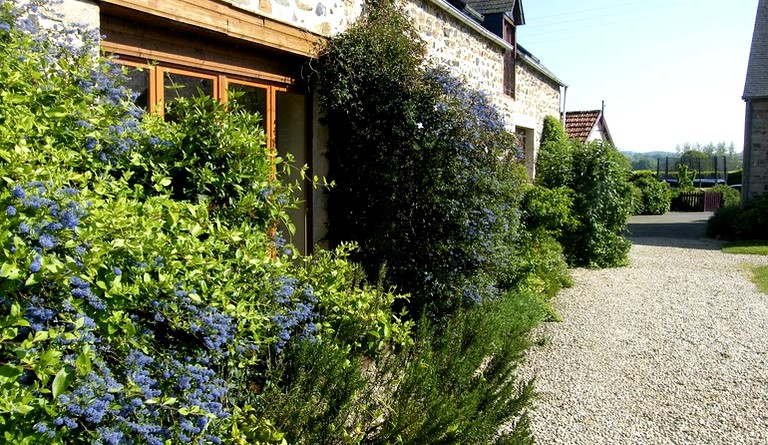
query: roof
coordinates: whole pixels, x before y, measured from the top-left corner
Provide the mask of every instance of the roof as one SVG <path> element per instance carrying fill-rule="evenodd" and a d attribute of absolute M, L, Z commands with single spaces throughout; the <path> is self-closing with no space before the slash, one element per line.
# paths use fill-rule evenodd
<path fill-rule="evenodd" d="M 483 15 L 491 14 L 506 13 L 515 23 L 515 25 L 522 25 L 525 23 L 521 0 L 466 0 L 466 3 L 473 9 Z"/>
<path fill-rule="evenodd" d="M 565 113 L 565 128 L 567 135 L 571 138 L 576 139 L 583 143 L 586 141 L 594 129 L 601 123 L 605 132 L 605 137 L 608 142 L 613 143 L 613 140 L 602 112 L 601 110 L 592 110 L 588 111 L 570 111 Z"/>
<path fill-rule="evenodd" d="M 517 50 L 518 59 L 526 63 L 538 71 L 542 74 L 556 83 L 561 86 L 566 87 L 569 86 L 560 79 L 543 65 L 542 65 L 540 60 L 527 50 L 519 44 L 517 46 L 516 44 Z"/>
<path fill-rule="evenodd" d="M 757 8 L 755 24 L 752 40 L 744 92 L 743 97 L 746 100 L 754 98 L 763 98 L 768 97 L 768 0 L 759 0 Z"/>
<path fill-rule="evenodd" d="M 514 10 L 515 0 L 467 0 L 467 4 L 482 14 L 497 13 L 502 13 Z"/>

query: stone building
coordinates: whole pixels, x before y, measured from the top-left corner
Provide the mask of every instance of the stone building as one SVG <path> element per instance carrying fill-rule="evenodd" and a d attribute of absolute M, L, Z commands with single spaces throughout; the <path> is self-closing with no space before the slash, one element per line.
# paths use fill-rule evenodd
<path fill-rule="evenodd" d="M 291 152 L 297 164 L 308 164 L 311 175 L 324 175 L 328 168 L 324 153 L 327 139 L 327 128 L 321 125 L 317 102 L 308 90 L 303 69 L 324 39 L 343 31 L 362 13 L 362 0 L 62 0 L 66 19 L 99 28 L 104 51 L 119 56 L 117 61 L 128 67 L 132 90 L 140 93 L 138 104 L 151 112 L 163 114 L 163 103 L 181 95 L 194 94 L 198 88 L 217 98 L 226 100 L 227 91 L 239 90 L 246 96 L 251 107 L 263 116 L 269 144 L 280 153 Z M 502 113 L 508 129 L 517 133 L 524 148 L 529 175 L 533 178 L 536 154 L 545 115 L 560 115 L 561 89 L 566 87 L 534 57 L 516 44 L 516 27 L 525 24 L 521 0 L 473 0 L 470 5 L 458 0 L 405 0 L 404 7 L 427 46 L 428 57 L 447 67 L 470 86 L 485 92 Z M 292 242 L 304 253 L 324 237 L 326 216 L 325 194 L 306 186 L 305 205 L 293 216 L 298 230 Z"/>
<path fill-rule="evenodd" d="M 768 0 L 759 0 L 756 16 L 743 98 L 746 102 L 745 137 L 743 156 L 742 205 L 754 197 L 762 195 L 768 192 L 768 46 Z"/>

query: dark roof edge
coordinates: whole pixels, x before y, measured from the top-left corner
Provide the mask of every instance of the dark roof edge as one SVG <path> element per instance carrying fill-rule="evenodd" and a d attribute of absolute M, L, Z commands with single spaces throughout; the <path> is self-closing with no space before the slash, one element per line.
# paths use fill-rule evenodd
<path fill-rule="evenodd" d="M 565 82 L 561 80 L 553 73 L 541 64 L 540 60 L 527 50 L 518 44 L 517 47 L 517 53 L 521 60 L 561 86 L 568 87 L 568 86 Z"/>

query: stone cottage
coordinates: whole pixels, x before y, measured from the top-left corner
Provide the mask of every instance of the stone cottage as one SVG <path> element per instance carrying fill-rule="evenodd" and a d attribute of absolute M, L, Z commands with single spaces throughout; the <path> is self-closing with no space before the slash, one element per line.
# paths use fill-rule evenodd
<path fill-rule="evenodd" d="M 131 88 L 140 94 L 137 104 L 154 113 L 163 114 L 163 103 L 185 94 L 195 94 L 198 88 L 225 101 L 228 91 L 237 90 L 243 93 L 250 107 L 263 116 L 269 144 L 281 153 L 290 152 L 298 164 L 308 164 L 311 175 L 325 175 L 328 163 L 323 154 L 327 139 L 327 129 L 320 124 L 317 102 L 308 90 L 302 69 L 323 40 L 346 29 L 362 11 L 361 0 L 64 0 L 65 20 L 90 24 L 104 36 L 101 46 L 107 52 L 119 56 L 118 62 L 128 66 Z M 521 0 L 473 0 L 468 4 L 461 0 L 406 0 L 404 6 L 427 45 L 428 55 L 465 79 L 470 86 L 486 92 L 504 116 L 508 129 L 517 133 L 525 152 L 529 176 L 534 176 L 535 158 L 545 115 L 560 115 L 561 89 L 566 87 L 534 57 L 516 44 L 516 27 L 525 24 Z M 325 235 L 325 194 L 305 186 L 304 206 L 293 215 L 297 230 L 292 242 L 305 253 Z"/>
<path fill-rule="evenodd" d="M 758 4 L 749 60 L 743 97 L 746 102 L 745 135 L 743 156 L 742 205 L 754 197 L 762 195 L 768 192 L 768 46 L 768 0 L 759 0 Z"/>

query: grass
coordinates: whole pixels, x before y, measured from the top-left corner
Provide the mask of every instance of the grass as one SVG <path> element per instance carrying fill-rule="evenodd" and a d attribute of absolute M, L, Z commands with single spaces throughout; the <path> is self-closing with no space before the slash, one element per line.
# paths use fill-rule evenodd
<path fill-rule="evenodd" d="M 768 293 L 768 265 L 761 266 L 752 266 L 749 268 L 753 271 L 752 280 L 756 285 L 760 291 L 764 293 Z"/>
<path fill-rule="evenodd" d="M 768 255 L 768 240 L 748 240 L 744 241 L 736 241 L 725 245 L 722 249 L 723 253 L 737 254 Z M 768 293 L 768 265 L 755 265 L 745 264 L 744 267 L 751 272 L 751 279 L 756 285 L 759 291 L 764 293 Z"/>
<path fill-rule="evenodd" d="M 723 253 L 738 254 L 768 255 L 768 240 L 749 240 L 747 241 L 736 241 L 725 245 L 722 249 Z"/>

